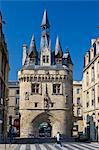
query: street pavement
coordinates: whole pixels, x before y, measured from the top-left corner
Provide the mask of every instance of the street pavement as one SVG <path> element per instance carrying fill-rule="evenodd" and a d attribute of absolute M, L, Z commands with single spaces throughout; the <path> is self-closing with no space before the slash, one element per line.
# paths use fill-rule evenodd
<path fill-rule="evenodd" d="M 0 150 L 99 150 L 99 143 L 81 143 L 73 142 L 70 142 L 66 143 L 62 143 L 62 148 L 60 145 L 54 144 L 14 144 L 8 145 L 10 144 L 4 145 L 6 144 L 0 144 Z"/>

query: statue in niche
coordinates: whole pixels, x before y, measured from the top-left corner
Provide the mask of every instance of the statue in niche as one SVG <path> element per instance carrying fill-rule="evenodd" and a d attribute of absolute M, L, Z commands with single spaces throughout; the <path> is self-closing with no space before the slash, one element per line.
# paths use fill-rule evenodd
<path fill-rule="evenodd" d="M 47 96 L 45 99 L 44 97 L 44 106 L 45 108 L 49 108 L 49 104 Z"/>

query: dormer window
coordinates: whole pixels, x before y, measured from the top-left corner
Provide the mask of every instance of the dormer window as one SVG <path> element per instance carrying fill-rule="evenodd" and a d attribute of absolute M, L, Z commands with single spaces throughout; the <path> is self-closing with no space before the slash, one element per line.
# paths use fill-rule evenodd
<path fill-rule="evenodd" d="M 49 63 L 49 56 L 47 55 L 48 56 L 43 55 L 43 63 Z"/>

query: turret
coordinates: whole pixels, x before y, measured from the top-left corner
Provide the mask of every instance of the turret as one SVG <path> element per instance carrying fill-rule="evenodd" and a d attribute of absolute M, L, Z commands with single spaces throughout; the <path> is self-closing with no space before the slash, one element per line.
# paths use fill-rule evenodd
<path fill-rule="evenodd" d="M 58 35 L 56 39 L 55 52 L 55 64 L 62 64 L 62 56 L 63 54 L 61 46 Z"/>
<path fill-rule="evenodd" d="M 66 49 L 66 53 L 63 54 L 63 65 L 67 65 L 67 67 L 70 63 L 71 64 L 73 65 L 70 54 L 69 49 Z"/>
<path fill-rule="evenodd" d="M 63 60 L 62 64 L 67 66 L 69 70 L 69 74 L 72 78 L 73 70 L 73 65 L 70 54 L 69 49 L 68 50 L 67 48 L 66 53 L 63 54 Z"/>
<path fill-rule="evenodd" d="M 47 12 L 45 9 L 44 13 L 41 25 L 42 30 L 41 37 L 40 49 L 41 51 L 40 61 L 40 65 L 44 66 L 48 66 L 51 65 L 51 45 L 49 41 L 50 41 L 49 37 L 49 33 L 50 25 L 48 19 Z"/>
<path fill-rule="evenodd" d="M 33 35 L 31 40 L 29 49 L 28 53 L 28 57 L 29 57 L 31 63 L 37 64 L 38 52 L 37 52 L 35 40 L 34 35 Z"/>

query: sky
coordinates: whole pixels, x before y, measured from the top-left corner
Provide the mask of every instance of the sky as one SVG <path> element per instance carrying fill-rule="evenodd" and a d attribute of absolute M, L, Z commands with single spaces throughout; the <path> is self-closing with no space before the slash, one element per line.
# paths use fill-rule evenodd
<path fill-rule="evenodd" d="M 41 50 L 40 49 L 41 27 L 40 27 L 43 15 L 43 13 L 45 9 L 47 10 L 49 22 L 51 26 L 50 31 L 50 35 L 52 46 L 52 51 L 54 51 L 55 47 L 55 43 L 57 35 L 59 36 L 59 37 L 63 52 L 65 52 L 68 47 L 69 49 L 73 63 L 73 79 L 76 80 L 81 80 L 82 78 L 83 67 L 84 61 L 84 57 L 85 53 L 89 50 L 91 43 L 91 39 L 98 37 L 99 33 L 99 29 L 96 27 L 99 26 L 99 2 L 97 1 L 77 1 L 73 0 L 67 1 L 68 0 L 60 1 L 54 1 L 50 0 L 50 1 L 45 0 L 47 1 L 21 0 L 16 0 L 18 1 L 12 0 L 0 0 L 0 10 L 2 11 L 2 15 L 3 19 L 6 23 L 7 24 L 3 25 L 3 30 L 7 44 L 9 53 L 9 59 L 10 67 L 9 80 L 17 80 L 18 76 L 18 71 L 21 69 L 22 65 L 22 47 L 23 43 L 26 43 L 28 47 L 29 47 L 32 35 L 33 33 L 35 36 L 36 45 L 39 52 Z"/>

